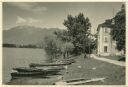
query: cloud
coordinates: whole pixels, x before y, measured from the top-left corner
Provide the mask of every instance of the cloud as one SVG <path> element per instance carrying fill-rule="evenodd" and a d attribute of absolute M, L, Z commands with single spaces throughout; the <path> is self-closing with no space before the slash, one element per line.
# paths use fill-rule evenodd
<path fill-rule="evenodd" d="M 19 16 L 17 16 L 17 19 L 16 24 L 24 23 L 28 20 L 26 20 L 23 18 Z"/>
<path fill-rule="evenodd" d="M 47 8 L 45 7 L 34 7 L 36 8 L 32 9 L 35 13 L 36 12 L 47 11 Z"/>
<path fill-rule="evenodd" d="M 36 23 L 41 21 L 31 18 L 28 18 L 27 22 L 28 20 L 28 23 Z"/>
<path fill-rule="evenodd" d="M 16 24 L 19 25 L 34 25 L 40 23 L 42 21 L 32 18 L 25 18 L 18 16 L 17 17 Z"/>
<path fill-rule="evenodd" d="M 43 6 L 39 6 L 38 3 L 30 2 L 12 2 L 7 4 L 9 4 L 9 5 L 17 7 L 23 10 L 31 11 L 34 12 L 38 12 L 47 11 L 47 7 Z"/>

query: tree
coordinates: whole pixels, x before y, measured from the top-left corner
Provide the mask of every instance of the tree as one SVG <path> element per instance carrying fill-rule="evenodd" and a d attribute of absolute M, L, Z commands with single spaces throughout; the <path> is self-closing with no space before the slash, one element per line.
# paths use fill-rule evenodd
<path fill-rule="evenodd" d="M 85 50 L 87 46 L 85 43 L 85 42 L 88 43 L 88 37 L 90 34 L 91 23 L 89 22 L 89 18 L 87 17 L 85 18 L 83 14 L 84 13 L 79 13 L 78 16 L 73 17 L 72 15 L 68 15 L 67 18 L 67 20 L 64 20 L 64 24 L 63 22 L 64 26 L 68 27 L 67 28 L 67 32 L 71 39 L 70 39 L 74 46 L 74 50 L 75 54 L 79 54 L 80 53 L 85 52 Z"/>
<path fill-rule="evenodd" d="M 57 37 L 58 38 L 62 41 L 65 42 L 70 42 L 71 40 L 71 38 L 68 33 L 67 30 L 58 30 L 60 31 L 55 31 L 54 33 Z"/>
<path fill-rule="evenodd" d="M 112 29 L 111 33 L 112 37 L 116 42 L 117 48 L 119 51 L 124 50 L 125 53 L 125 41 L 126 41 L 125 37 L 126 33 L 125 35 L 126 30 L 125 25 L 126 27 L 126 22 L 125 18 L 126 20 L 125 14 L 126 16 L 125 11 L 125 7 L 123 4 L 121 10 L 117 13 L 113 19 L 114 23 L 113 25 L 112 23 Z"/>
<path fill-rule="evenodd" d="M 63 55 L 63 58 L 68 58 L 69 56 L 72 52 L 74 48 L 74 45 L 73 44 L 69 42 L 66 42 L 62 44 L 61 51 Z"/>
<path fill-rule="evenodd" d="M 60 54 L 61 56 L 61 48 L 60 50 L 62 43 L 62 42 L 55 37 L 57 36 L 52 36 L 54 35 L 50 36 L 46 36 L 44 39 L 45 44 L 44 48 L 47 54 L 49 59 L 48 58 L 48 62 L 52 62 L 59 57 Z"/>

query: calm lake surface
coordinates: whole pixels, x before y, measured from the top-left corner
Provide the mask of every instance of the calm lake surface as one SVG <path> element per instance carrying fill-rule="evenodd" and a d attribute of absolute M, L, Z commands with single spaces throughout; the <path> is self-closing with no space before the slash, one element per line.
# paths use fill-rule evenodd
<path fill-rule="evenodd" d="M 3 83 L 6 83 L 10 81 L 11 77 L 10 72 L 11 74 L 12 68 L 17 67 L 29 67 L 27 66 L 31 63 L 41 63 L 45 62 L 46 58 L 46 54 L 44 50 L 43 49 L 39 49 L 23 48 L 3 48 Z"/>

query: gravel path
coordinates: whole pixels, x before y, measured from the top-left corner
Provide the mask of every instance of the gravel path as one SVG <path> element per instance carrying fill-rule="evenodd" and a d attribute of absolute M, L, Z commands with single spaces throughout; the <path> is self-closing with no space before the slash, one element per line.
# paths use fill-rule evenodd
<path fill-rule="evenodd" d="M 113 60 L 105 58 L 101 57 L 103 58 L 97 56 L 93 54 L 91 54 L 91 58 L 92 58 L 103 61 L 109 63 L 110 63 L 121 66 L 125 66 L 125 62 Z"/>

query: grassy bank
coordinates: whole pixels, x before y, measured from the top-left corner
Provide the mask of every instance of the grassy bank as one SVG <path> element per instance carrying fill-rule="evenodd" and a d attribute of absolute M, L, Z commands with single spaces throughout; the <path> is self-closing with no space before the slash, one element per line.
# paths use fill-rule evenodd
<path fill-rule="evenodd" d="M 88 83 L 87 86 L 88 84 L 95 85 L 124 85 L 125 83 L 125 67 L 118 66 L 113 64 L 111 64 L 104 62 L 93 59 L 87 58 L 86 59 L 81 55 L 82 56 L 73 57 L 76 58 L 76 62 L 68 66 L 68 73 L 64 73 L 63 75 L 63 79 L 66 80 L 77 79 L 82 78 L 86 79 L 99 78 L 106 78 L 104 82 L 98 82 Z M 37 84 L 48 85 L 52 84 L 57 81 L 59 81 L 60 77 L 59 79 L 60 76 L 53 76 L 50 78 L 24 78 L 16 79 L 10 82 L 9 84 L 33 84 L 31 85 Z"/>
<path fill-rule="evenodd" d="M 125 67 L 121 67 L 113 64 L 111 64 L 104 62 L 93 59 L 88 58 L 86 59 L 83 58 L 83 56 L 79 56 L 79 58 L 75 61 L 78 61 L 74 64 L 70 65 L 68 69 L 69 71 L 69 73 L 64 75 L 64 76 L 66 80 L 78 78 L 92 79 L 93 78 L 101 78 L 105 77 L 105 79 L 106 77 L 105 82 L 101 83 L 89 83 L 91 84 L 95 84 L 99 85 L 97 84 L 110 85 L 116 85 L 125 84 Z M 81 66 L 81 68 L 78 68 L 78 66 Z"/>

